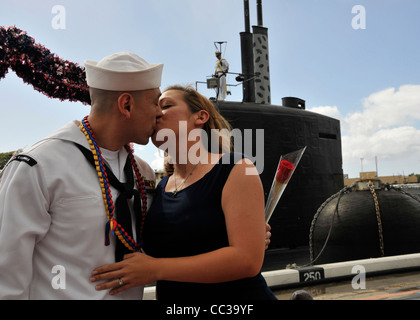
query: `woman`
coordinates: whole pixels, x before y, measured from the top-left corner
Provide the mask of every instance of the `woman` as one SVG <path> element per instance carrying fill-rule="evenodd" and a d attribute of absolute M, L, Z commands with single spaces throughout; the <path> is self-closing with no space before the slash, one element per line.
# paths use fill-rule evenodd
<path fill-rule="evenodd" d="M 175 86 L 164 91 L 159 100 L 163 115 L 157 121 L 157 132 L 153 138 L 154 145 L 167 150 L 170 159 L 166 169 L 173 174 L 164 178 L 158 185 L 155 200 L 148 212 L 143 231 L 143 247 L 146 254 L 137 253 L 129 255 L 122 262 L 96 269 L 93 274 L 93 281 L 115 279 L 97 286 L 98 291 L 113 288 L 109 294 L 115 294 L 128 288 L 157 281 L 156 290 L 158 299 L 196 300 L 221 299 L 240 300 L 275 299 L 260 272 L 263 263 L 265 230 L 264 213 L 264 197 L 262 185 L 256 169 L 250 160 L 229 152 L 229 140 L 223 138 L 223 129 L 231 130 L 229 124 L 217 111 L 212 103 L 193 89 Z M 211 154 L 215 144 L 221 147 Z"/>

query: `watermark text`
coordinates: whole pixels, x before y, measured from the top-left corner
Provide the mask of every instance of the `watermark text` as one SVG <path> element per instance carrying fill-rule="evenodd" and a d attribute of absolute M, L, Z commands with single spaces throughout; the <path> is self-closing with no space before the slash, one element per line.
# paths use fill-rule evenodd
<path fill-rule="evenodd" d="M 364 6 L 360 5 L 354 5 L 352 9 L 352 13 L 355 14 L 355 15 L 352 20 L 352 28 L 355 30 L 362 30 L 366 29 L 366 10 Z"/>
<path fill-rule="evenodd" d="M 58 290 L 65 290 L 66 288 L 66 271 L 63 265 L 54 265 L 51 271 L 52 274 L 56 274 L 57 275 L 53 276 L 51 283 L 53 289 Z"/>
<path fill-rule="evenodd" d="M 51 13 L 55 16 L 52 18 L 51 25 L 54 30 L 62 30 L 66 29 L 66 10 L 64 6 L 60 5 L 56 5 L 52 7 Z"/>
<path fill-rule="evenodd" d="M 264 129 L 259 129 L 255 130 L 251 129 L 234 129 L 230 131 L 226 129 L 219 130 L 217 129 L 212 129 L 209 137 L 206 131 L 201 129 L 197 129 L 191 130 L 188 134 L 186 121 L 180 121 L 179 126 L 178 135 L 171 129 L 162 129 L 157 132 L 156 137 L 156 141 L 163 142 L 158 148 L 170 154 L 169 163 L 185 164 L 190 163 L 195 164 L 199 163 L 206 164 L 209 162 L 208 158 L 203 159 L 202 155 L 210 152 L 211 156 L 210 163 L 215 164 L 219 161 L 218 153 L 229 153 L 233 143 L 233 152 L 235 153 L 234 162 L 237 163 L 242 159 L 240 154 L 245 154 L 248 159 L 255 165 L 256 171 L 248 167 L 246 173 L 247 175 L 261 174 L 264 169 Z M 221 163 L 226 164 L 231 160 L 227 158 Z M 192 146 L 191 142 L 195 142 Z"/>

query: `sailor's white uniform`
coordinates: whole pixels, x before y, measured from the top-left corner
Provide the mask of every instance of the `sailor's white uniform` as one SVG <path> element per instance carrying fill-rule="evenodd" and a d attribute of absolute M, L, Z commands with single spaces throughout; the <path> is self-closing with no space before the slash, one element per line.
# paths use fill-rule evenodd
<path fill-rule="evenodd" d="M 215 69 L 215 73 L 219 79 L 219 86 L 217 89 L 217 100 L 218 100 L 222 101 L 226 99 L 227 95 L 227 93 L 226 72 L 228 72 L 229 68 L 229 64 L 226 59 L 221 59 L 217 61 Z"/>
<path fill-rule="evenodd" d="M 97 267 L 115 262 L 115 237 L 111 235 L 111 245 L 105 246 L 105 235 L 106 213 L 97 173 L 74 144 L 74 142 L 90 149 L 86 138 L 78 127 L 78 122 L 74 120 L 53 134 L 22 153 L 27 156 L 26 161 L 11 161 L 1 178 L 0 193 L 0 299 L 142 299 L 143 288 L 129 289 L 115 296 L 110 296 L 107 290 L 101 291 L 95 290 L 95 284 L 89 281 L 92 270 Z M 154 172 L 144 161 L 136 157 L 140 172 L 145 179 L 154 182 L 155 177 Z M 123 148 L 119 153 L 120 173 L 122 173 L 128 152 Z M 114 202 L 118 194 L 116 189 L 110 188 Z M 148 193 L 148 207 L 152 200 Z M 54 285 L 58 278 L 61 283 Z"/>

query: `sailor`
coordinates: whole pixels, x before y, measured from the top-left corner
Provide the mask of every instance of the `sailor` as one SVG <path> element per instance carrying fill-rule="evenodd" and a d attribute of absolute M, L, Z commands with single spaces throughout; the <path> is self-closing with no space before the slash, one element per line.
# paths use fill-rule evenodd
<path fill-rule="evenodd" d="M 218 59 L 216 64 L 214 76 L 218 78 L 219 78 L 219 86 L 220 87 L 216 88 L 217 92 L 217 100 L 222 101 L 226 99 L 227 93 L 226 75 L 229 71 L 229 64 L 227 60 L 222 58 L 221 52 L 217 50 L 215 54 L 217 58 Z"/>
<path fill-rule="evenodd" d="M 150 202 L 154 181 L 154 171 L 142 160 L 133 154 L 130 142 L 146 145 L 155 128 L 156 118 L 162 111 L 157 107 L 163 64 L 151 65 L 135 54 L 123 52 L 106 57 L 99 62 L 85 61 L 87 83 L 90 88 L 92 106 L 90 114 L 81 121 L 73 121 L 13 158 L 3 172 L 0 188 L 0 299 L 142 299 L 143 288 L 129 289 L 121 295 L 111 296 L 104 291 L 97 291 L 89 280 L 92 270 L 98 266 L 112 263 L 121 258 L 124 253 L 133 252 L 139 248 L 141 240 L 137 232 Z M 127 212 L 126 225 L 121 220 Z"/>

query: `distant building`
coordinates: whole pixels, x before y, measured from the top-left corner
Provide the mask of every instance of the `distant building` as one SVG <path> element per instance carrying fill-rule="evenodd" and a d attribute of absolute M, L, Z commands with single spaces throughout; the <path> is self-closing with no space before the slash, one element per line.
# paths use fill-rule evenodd
<path fill-rule="evenodd" d="M 350 186 L 356 182 L 357 181 L 362 180 L 377 179 L 381 180 L 382 183 L 397 184 L 419 183 L 418 182 L 418 178 L 415 176 L 394 175 L 392 176 L 383 176 L 377 177 L 377 173 L 375 171 L 371 172 L 360 172 L 360 177 L 358 178 L 344 178 L 344 185 L 346 186 Z"/>

